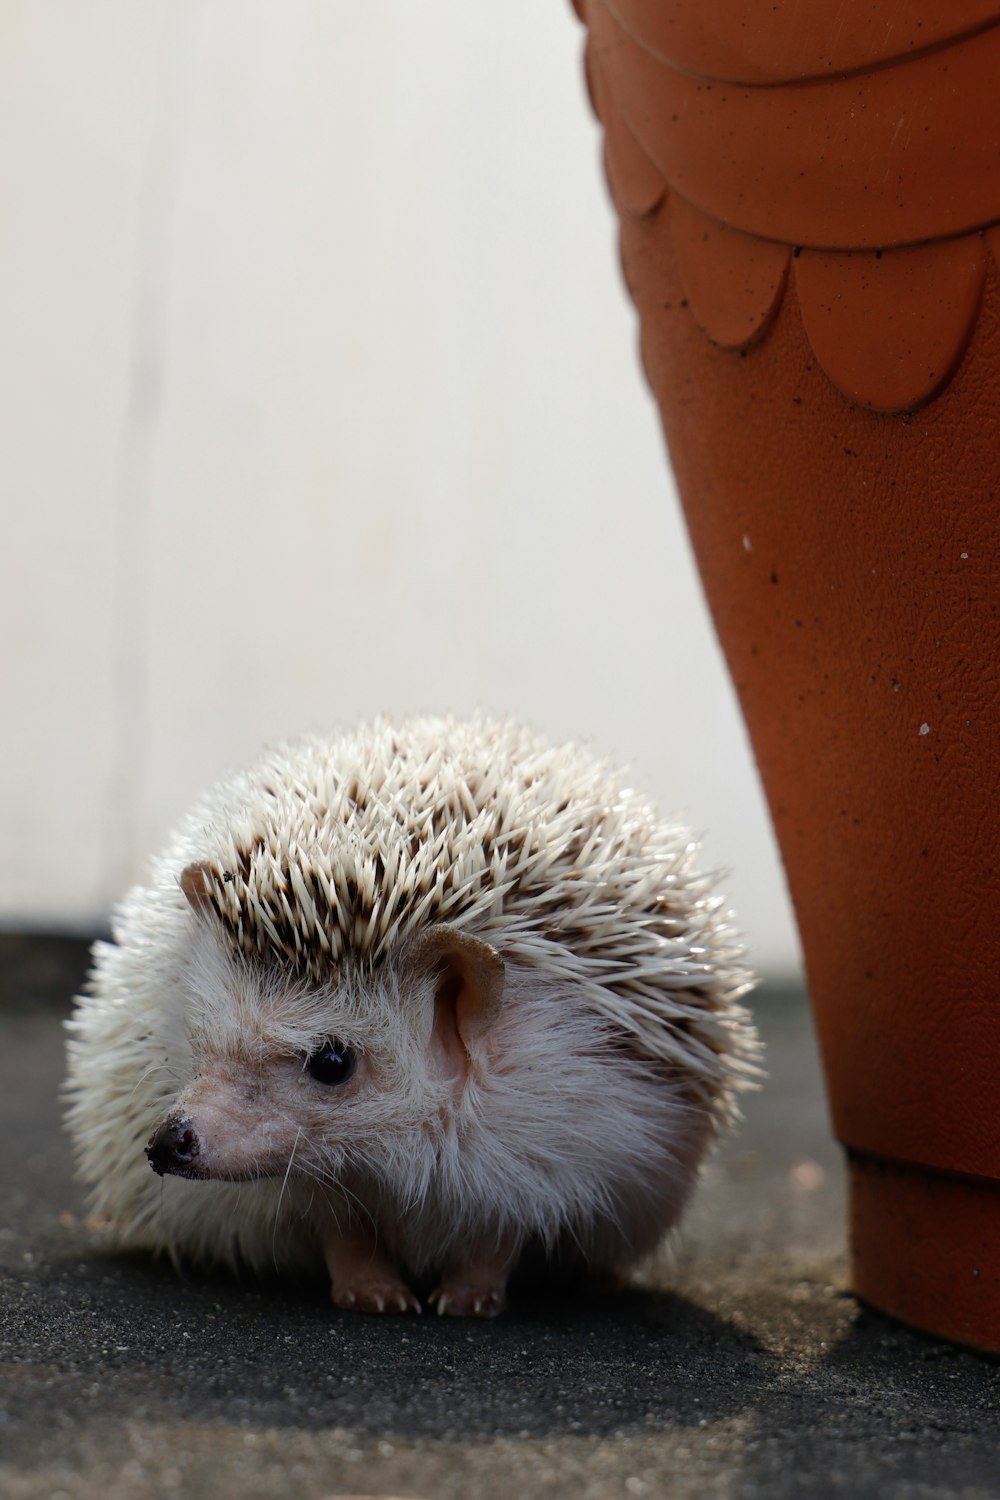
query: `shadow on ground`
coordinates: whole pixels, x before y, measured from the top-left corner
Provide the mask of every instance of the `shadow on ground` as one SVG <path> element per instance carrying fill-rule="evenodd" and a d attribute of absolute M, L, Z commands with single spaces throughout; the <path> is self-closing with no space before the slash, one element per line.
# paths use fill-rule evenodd
<path fill-rule="evenodd" d="M 0 1248 L 3 1330 L 0 1339 L 0 1493 L 12 1500 L 111 1500 L 178 1495 L 233 1500 L 390 1493 L 442 1500 L 460 1496 L 737 1496 L 982 1497 L 1000 1495 L 1000 1366 L 931 1341 L 859 1308 L 844 1289 L 843 1185 L 838 1154 L 829 1140 L 808 1018 L 801 996 L 764 996 L 757 1010 L 770 1050 L 771 1083 L 748 1104 L 746 1129 L 713 1162 L 673 1262 L 653 1270 L 648 1285 L 614 1297 L 522 1295 L 495 1324 L 424 1318 L 374 1319 L 334 1312 L 320 1284 L 297 1289 L 221 1276 L 179 1278 L 167 1265 L 106 1255 L 87 1229 L 58 1124 L 57 1090 L 62 1071 L 61 1015 L 80 968 L 81 950 L 33 955 L 29 947 L 17 951 L 17 1005 L 0 1006 L 0 1118 L 7 1147 Z M 25 1004 L 24 973 L 37 976 L 35 1003 Z"/>

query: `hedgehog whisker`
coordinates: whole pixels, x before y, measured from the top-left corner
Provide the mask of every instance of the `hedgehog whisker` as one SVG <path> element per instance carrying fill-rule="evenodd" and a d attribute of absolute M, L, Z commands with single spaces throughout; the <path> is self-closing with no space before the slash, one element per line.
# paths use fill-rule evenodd
<path fill-rule="evenodd" d="M 128 1096 L 131 1101 L 139 1088 L 150 1078 L 159 1073 L 166 1073 L 171 1083 L 179 1085 L 180 1079 L 177 1069 L 166 1063 L 153 1063 L 142 1073 Z"/>
<path fill-rule="evenodd" d="M 296 1151 L 302 1134 L 302 1127 L 300 1126 L 297 1131 L 283 1179 L 275 1208 L 272 1232 L 272 1258 L 277 1270 L 276 1239 L 278 1222 L 282 1201 L 294 1160 Z"/>
<path fill-rule="evenodd" d="M 314 1184 L 314 1192 L 310 1200 L 309 1208 L 315 1200 L 315 1186 L 322 1190 L 334 1185 L 331 1179 L 327 1179 L 316 1169 L 300 1157 L 296 1165 L 296 1173 L 305 1180 Z M 323 1192 L 323 1205 L 333 1211 L 333 1205 L 330 1198 Z"/>
<path fill-rule="evenodd" d="M 333 1188 L 337 1194 L 343 1195 L 348 1201 L 349 1205 L 356 1208 L 361 1218 L 374 1228 L 375 1224 L 374 1214 L 357 1194 L 340 1178 L 314 1160 L 310 1161 L 306 1159 L 301 1161 L 300 1170 L 304 1170 L 316 1181 L 325 1186 Z"/>

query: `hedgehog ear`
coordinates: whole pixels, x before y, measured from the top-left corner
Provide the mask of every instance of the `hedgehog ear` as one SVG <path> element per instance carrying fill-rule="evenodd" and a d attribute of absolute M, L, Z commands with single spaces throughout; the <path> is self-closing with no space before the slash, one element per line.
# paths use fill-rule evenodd
<path fill-rule="evenodd" d="M 446 924 L 439 924 L 425 930 L 408 949 L 405 964 L 414 979 L 433 978 L 433 1014 L 426 1029 L 428 1047 L 449 1075 L 468 1068 L 471 1053 L 491 1028 L 499 1015 L 505 978 L 505 966 L 498 951 L 487 943 Z"/>
<path fill-rule="evenodd" d="M 210 892 L 213 875 L 210 866 L 205 862 L 196 862 L 188 865 L 181 874 L 179 882 L 181 890 L 192 909 L 199 915 L 207 914 L 212 911 Z"/>

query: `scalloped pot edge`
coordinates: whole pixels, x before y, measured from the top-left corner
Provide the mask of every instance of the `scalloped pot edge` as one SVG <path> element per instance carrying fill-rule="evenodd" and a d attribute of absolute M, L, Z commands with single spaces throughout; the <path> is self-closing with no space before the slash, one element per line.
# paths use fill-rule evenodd
<path fill-rule="evenodd" d="M 937 395 L 958 368 L 976 322 L 986 281 L 988 248 L 1000 264 L 1000 230 L 996 229 L 883 252 L 800 250 L 754 237 L 716 222 L 673 193 L 662 200 L 659 210 L 667 215 L 681 281 L 692 313 L 711 340 L 725 349 L 742 350 L 761 339 L 778 311 L 791 267 L 802 321 L 819 365 L 846 397 L 873 410 L 886 413 L 910 410 Z"/>
<path fill-rule="evenodd" d="M 723 132 L 718 153 L 709 150 L 720 123 L 700 119 L 695 137 L 673 155 L 663 145 L 665 123 L 676 122 L 690 104 L 676 92 L 707 87 L 648 54 L 618 26 L 601 0 L 589 0 L 586 64 L 592 103 L 605 128 L 605 169 L 618 212 L 643 221 L 666 215 L 685 294 L 697 322 L 718 346 L 739 351 L 762 338 L 780 307 L 791 268 L 806 332 L 820 366 L 846 397 L 875 411 L 907 411 L 935 396 L 954 374 L 967 347 L 983 296 L 990 253 L 1000 263 L 1000 171 L 973 166 L 973 196 L 967 190 L 970 149 L 956 174 L 963 199 L 956 212 L 963 232 L 949 234 L 942 194 L 923 182 L 929 218 L 907 185 L 919 174 L 940 180 L 941 162 L 927 164 L 925 146 L 902 141 L 900 160 L 881 170 L 886 192 L 872 194 L 856 170 L 853 195 L 844 189 L 852 165 L 842 139 L 830 153 L 844 182 L 838 187 L 820 174 L 821 218 L 804 191 L 788 206 L 788 151 L 768 166 L 767 132 L 756 131 L 748 149 L 758 152 L 732 205 L 734 214 L 712 212 L 690 163 L 712 156 L 711 177 L 721 156 L 735 157 L 731 131 Z M 823 100 L 849 81 L 839 77 L 800 89 L 748 89 L 758 122 L 769 96 L 784 130 L 790 92 L 810 93 L 813 113 L 824 114 Z M 886 230 L 900 200 L 907 230 L 928 229 L 914 244 L 887 235 L 885 249 L 871 242 L 871 224 Z M 921 64 L 938 69 L 970 44 L 966 40 L 904 64 L 911 72 Z M 853 75 L 849 83 L 863 95 L 903 68 L 882 68 L 872 75 Z M 878 144 L 866 135 L 854 142 L 861 163 L 870 164 Z M 1000 137 L 1000 115 L 988 133 L 980 121 L 976 152 Z M 776 232 L 765 237 L 758 226 L 780 199 Z M 979 41 L 1000 49 L 1000 28 L 980 34 Z M 795 214 L 804 230 L 812 217 L 817 233 L 789 234 Z M 805 142 L 810 161 L 824 155 L 815 142 Z M 961 219 L 979 210 L 982 221 L 968 228 Z M 831 221 L 839 209 L 844 222 L 835 228 Z M 837 249 L 822 244 L 824 233 Z"/>
<path fill-rule="evenodd" d="M 674 0 L 601 0 L 620 28 L 661 61 L 681 71 L 707 79 L 746 84 L 801 82 L 829 78 L 908 59 L 986 28 L 1000 17 L 998 0 L 920 0 L 920 4 L 865 0 L 713 0 L 700 4 L 679 4 Z"/>

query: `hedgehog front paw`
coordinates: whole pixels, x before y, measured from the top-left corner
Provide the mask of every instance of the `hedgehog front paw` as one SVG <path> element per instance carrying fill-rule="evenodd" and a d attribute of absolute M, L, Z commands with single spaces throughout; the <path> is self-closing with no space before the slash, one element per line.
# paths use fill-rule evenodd
<path fill-rule="evenodd" d="M 404 1283 L 396 1279 L 356 1280 L 331 1286 L 331 1298 L 335 1306 L 343 1310 L 383 1314 L 422 1313 L 421 1303 Z"/>
<path fill-rule="evenodd" d="M 428 1296 L 428 1302 L 436 1307 L 439 1315 L 490 1318 L 498 1316 L 506 1307 L 506 1291 L 503 1285 L 485 1286 L 481 1284 L 473 1285 L 455 1282 L 444 1282 Z"/>
<path fill-rule="evenodd" d="M 439 1315 L 462 1317 L 494 1318 L 504 1311 L 507 1281 L 520 1252 L 520 1244 L 512 1235 L 502 1234 L 493 1239 L 467 1245 L 465 1255 L 456 1256 L 451 1265 L 442 1267 L 441 1281 L 428 1298 L 428 1302 L 436 1307 Z"/>
<path fill-rule="evenodd" d="M 332 1301 L 339 1309 L 382 1314 L 397 1314 L 422 1311 L 420 1303 L 401 1278 L 392 1262 L 379 1245 L 374 1223 L 368 1222 L 341 1228 L 334 1224 L 327 1227 L 323 1248 L 330 1279 Z"/>

